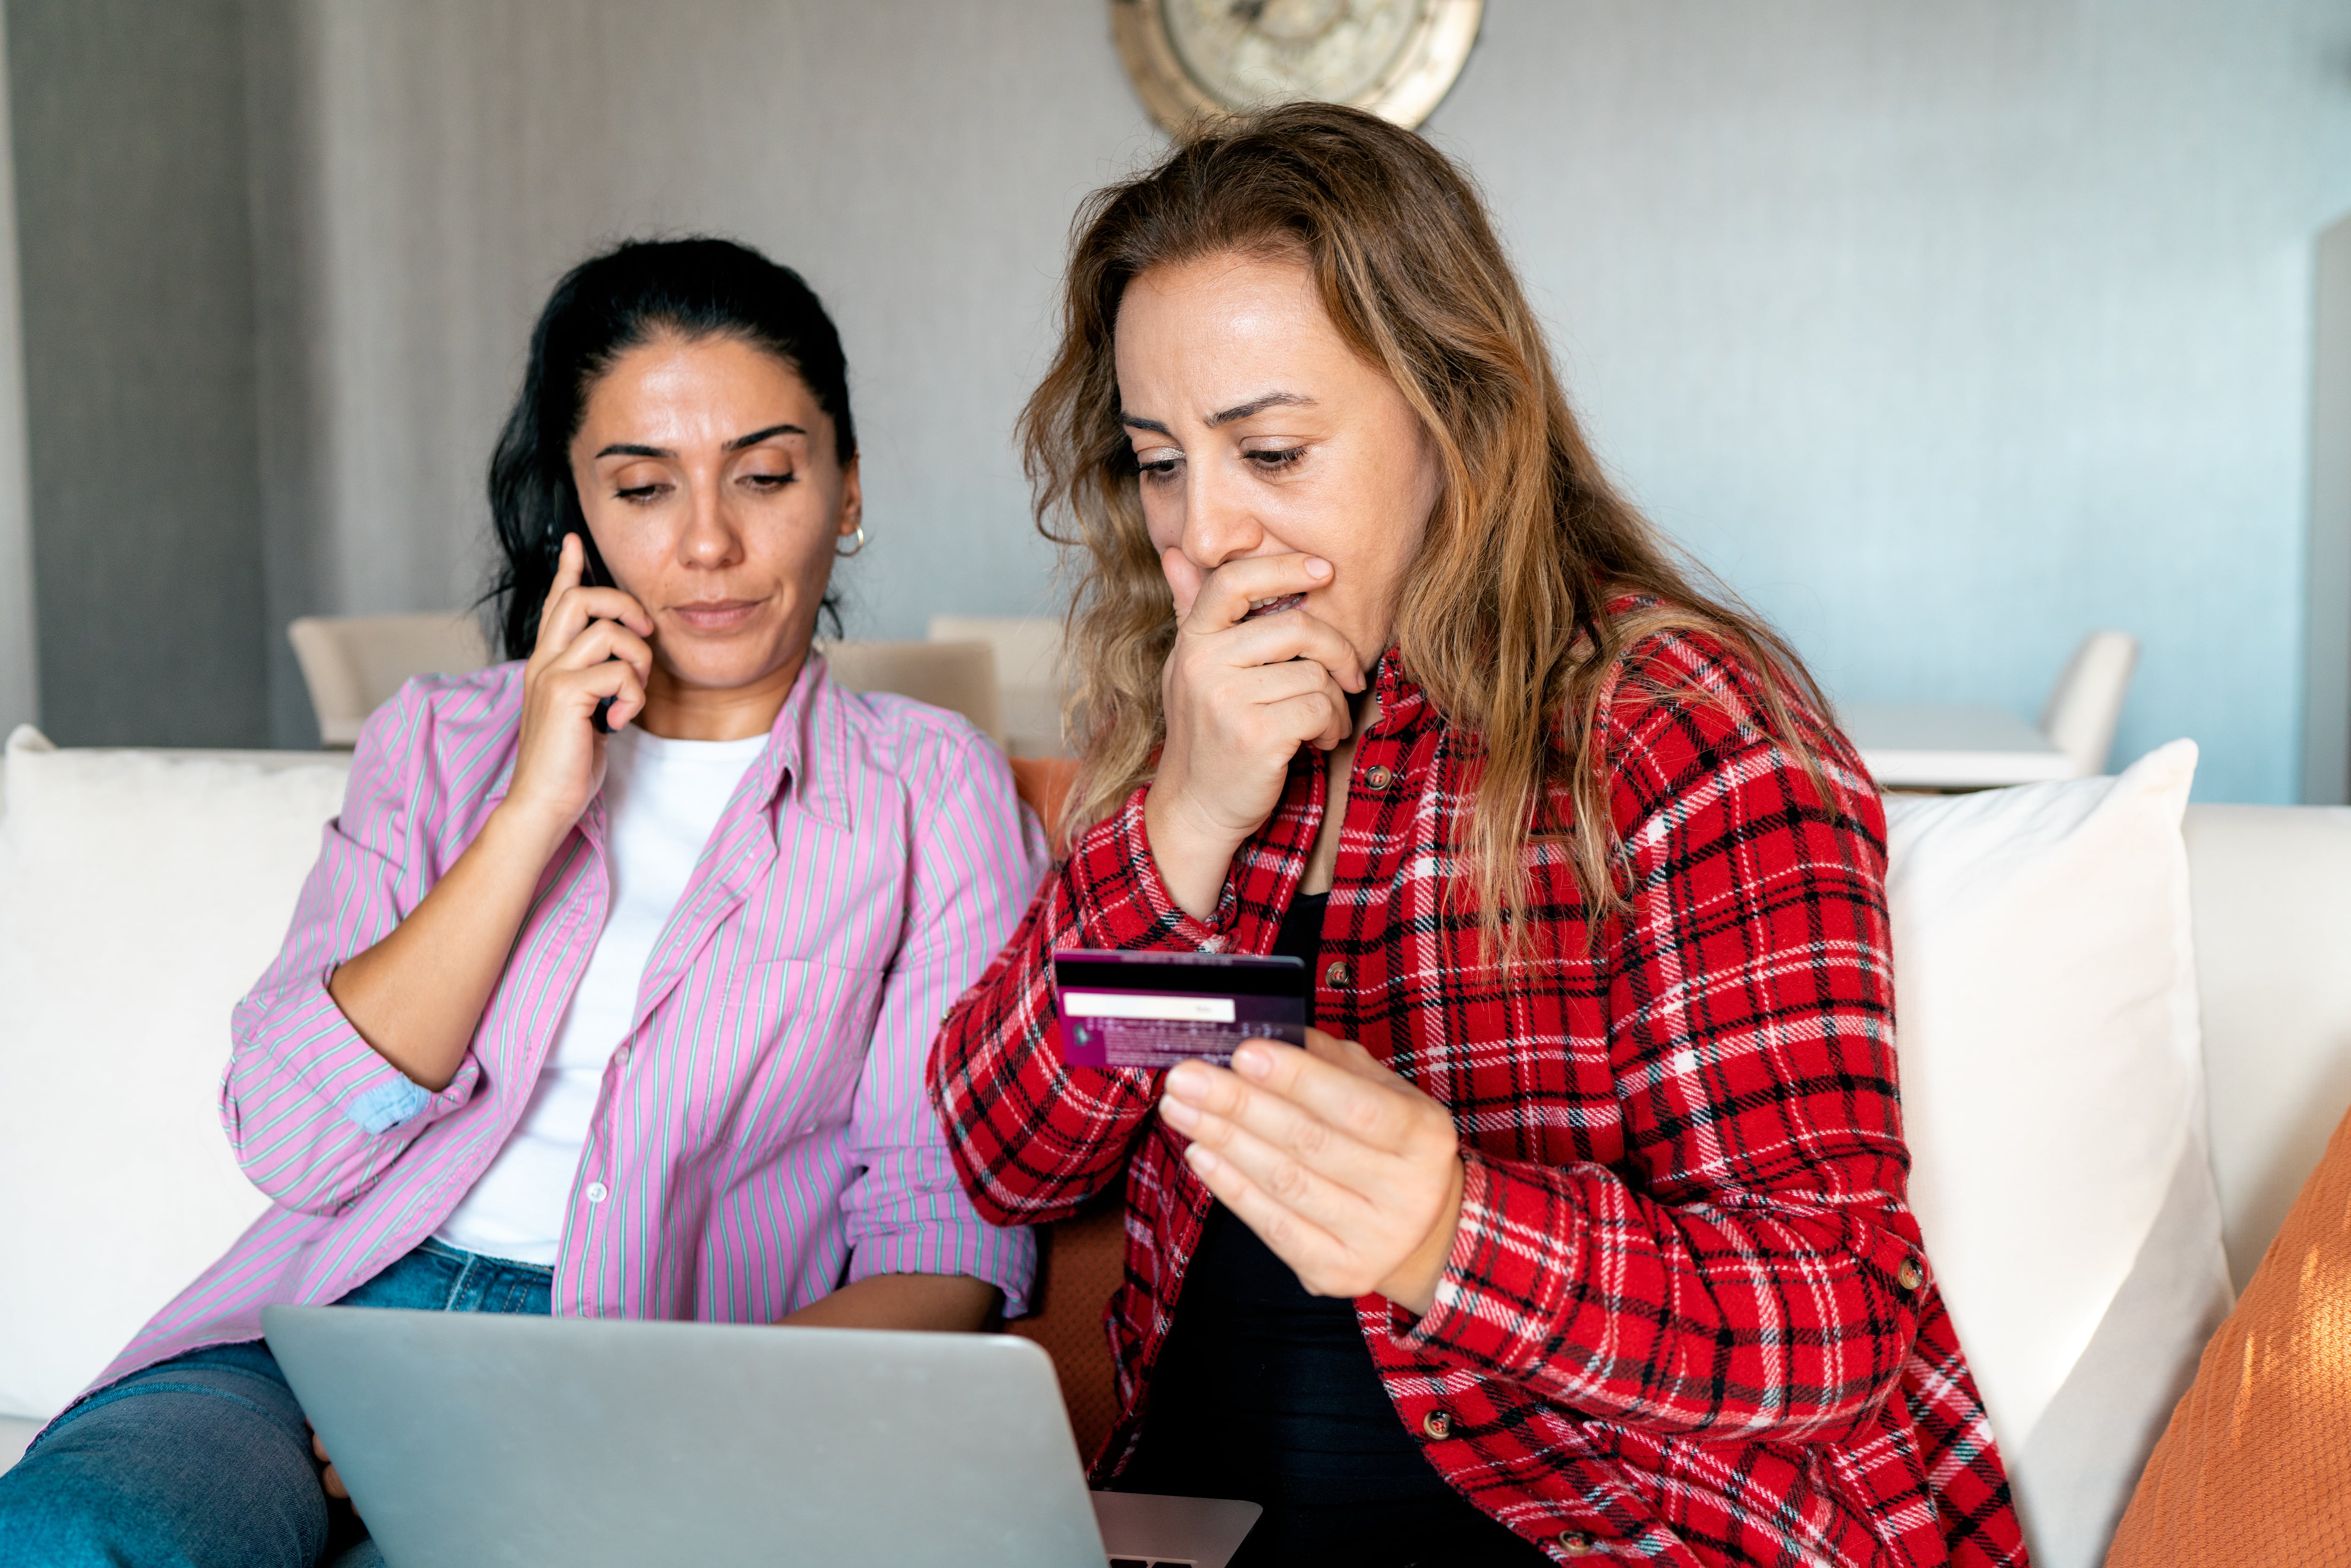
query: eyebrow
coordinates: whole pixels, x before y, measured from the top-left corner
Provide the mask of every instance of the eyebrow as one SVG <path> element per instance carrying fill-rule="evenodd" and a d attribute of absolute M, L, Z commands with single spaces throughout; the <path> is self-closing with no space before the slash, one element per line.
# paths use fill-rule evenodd
<path fill-rule="evenodd" d="M 1313 406 L 1316 400 L 1303 394 L 1286 392 L 1274 392 L 1240 404 L 1208 415 L 1205 423 L 1212 428 L 1247 418 L 1266 409 L 1278 406 Z M 1164 423 L 1123 411 L 1119 417 L 1123 427 L 1144 430 L 1165 435 L 1172 434 Z"/>
<path fill-rule="evenodd" d="M 785 422 L 736 438 L 726 443 L 722 450 L 732 452 L 744 450 L 778 435 L 789 434 L 807 435 L 805 428 Z M 617 443 L 607 446 L 594 455 L 599 458 L 614 455 L 624 455 L 674 460 L 677 455 L 674 449 L 634 444 Z"/>
<path fill-rule="evenodd" d="M 1279 406 L 1311 406 L 1316 400 L 1302 394 L 1286 392 L 1273 392 L 1249 402 L 1209 415 L 1206 422 L 1211 428 L 1249 417 L 1268 408 Z"/>
<path fill-rule="evenodd" d="M 789 434 L 807 435 L 807 432 L 802 427 L 787 423 L 777 424 L 740 436 L 726 444 L 724 449 L 730 452 L 747 449 L 777 435 Z"/>

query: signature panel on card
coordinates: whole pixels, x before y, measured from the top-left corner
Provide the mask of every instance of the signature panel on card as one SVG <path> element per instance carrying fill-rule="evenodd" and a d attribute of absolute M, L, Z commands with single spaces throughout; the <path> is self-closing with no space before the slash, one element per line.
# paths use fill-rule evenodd
<path fill-rule="evenodd" d="M 1189 1058 L 1226 1062 L 1240 1041 L 1255 1037 L 1303 1045 L 1308 974 L 1301 959 L 1194 953 L 1074 949 L 1052 956 L 1064 1060 L 1070 1066 L 1166 1068 Z"/>

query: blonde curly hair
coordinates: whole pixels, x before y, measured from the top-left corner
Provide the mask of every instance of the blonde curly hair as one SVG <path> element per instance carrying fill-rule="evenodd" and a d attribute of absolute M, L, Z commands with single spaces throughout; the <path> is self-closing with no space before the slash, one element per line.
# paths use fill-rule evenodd
<path fill-rule="evenodd" d="M 1759 670 L 1768 725 L 1797 755 L 1824 806 L 1833 800 L 1785 706 L 1790 691 L 1829 712 L 1818 687 L 1787 643 L 1677 553 L 1606 479 L 1570 411 L 1541 331 L 1471 181 L 1421 137 L 1355 110 L 1299 103 L 1200 127 L 1148 172 L 1095 193 L 1076 217 L 1056 355 L 1018 426 L 1040 530 L 1062 547 L 1071 582 L 1068 730 L 1082 758 L 1062 822 L 1069 838 L 1103 819 L 1151 775 L 1165 736 L 1161 675 L 1176 631 L 1171 596 L 1144 524 L 1130 443 L 1120 421 L 1113 332 L 1124 287 L 1146 270 L 1223 253 L 1295 258 L 1311 269 L 1330 318 L 1354 351 L 1388 375 L 1424 423 L 1442 468 L 1443 494 L 1402 588 L 1394 636 L 1402 668 L 1449 721 L 1476 733 L 1482 755 L 1463 851 L 1489 948 L 1511 949 L 1523 911 L 1522 854 L 1531 835 L 1566 834 L 1590 910 L 1620 908 L 1606 768 L 1595 738 L 1599 708 L 1625 648 L 1653 632 L 1678 626 L 1719 637 Z M 1565 822 L 1541 820 L 1560 785 L 1573 805 Z M 1629 593 L 1644 607 L 1612 617 L 1605 606 Z"/>

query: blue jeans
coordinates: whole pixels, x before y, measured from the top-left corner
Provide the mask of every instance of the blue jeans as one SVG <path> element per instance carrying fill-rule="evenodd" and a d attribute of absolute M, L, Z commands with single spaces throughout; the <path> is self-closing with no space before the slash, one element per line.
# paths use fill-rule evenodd
<path fill-rule="evenodd" d="M 324 1492 L 303 1412 L 265 1343 L 257 1341 L 206 1347 L 140 1371 L 83 1398 L 50 1424 L 0 1481 L 0 1568 L 311 1568 L 325 1559 L 339 1568 L 370 1568 L 382 1561 L 346 1504 L 331 1503 Z M 475 1255 L 429 1239 L 336 1303 L 342 1306 L 545 1313 L 550 1311 L 550 1270 Z"/>

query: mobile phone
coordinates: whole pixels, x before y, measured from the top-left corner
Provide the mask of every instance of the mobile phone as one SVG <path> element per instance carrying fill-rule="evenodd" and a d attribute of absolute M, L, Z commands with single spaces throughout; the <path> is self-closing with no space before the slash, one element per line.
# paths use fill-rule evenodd
<path fill-rule="evenodd" d="M 582 545 L 582 586 L 612 587 L 593 541 L 584 530 L 579 530 Z M 599 734 L 611 734 L 609 713 L 617 698 L 608 696 L 598 699 L 590 717 L 591 726 Z"/>
<path fill-rule="evenodd" d="M 1190 1058 L 1226 1063 L 1238 1045 L 1247 1039 L 1274 1039 L 1303 1046 L 1309 979 L 1303 961 L 1294 956 L 1249 956 L 1206 953 L 1071 949 L 1052 955 L 1064 1061 L 1071 1066 L 1165 1068 Z"/>

